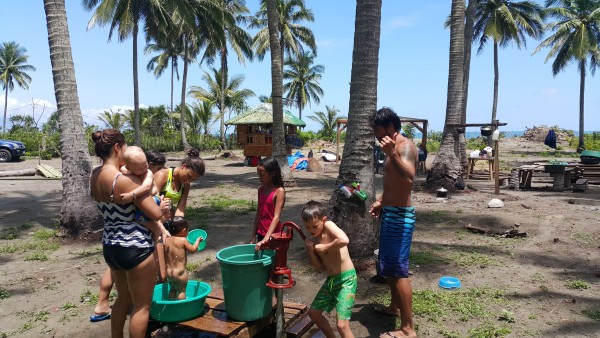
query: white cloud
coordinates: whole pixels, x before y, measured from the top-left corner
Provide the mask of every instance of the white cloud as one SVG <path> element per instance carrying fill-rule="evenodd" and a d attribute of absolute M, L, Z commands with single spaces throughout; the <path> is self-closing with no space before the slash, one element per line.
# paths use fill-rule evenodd
<path fill-rule="evenodd" d="M 386 21 L 385 24 L 386 27 L 393 30 L 396 29 L 411 27 L 415 26 L 420 20 L 421 14 L 417 12 L 409 16 L 401 16 L 392 18 Z"/>
<path fill-rule="evenodd" d="M 332 40 L 319 40 L 315 42 L 318 47 L 327 47 L 332 46 L 336 43 Z"/>
<path fill-rule="evenodd" d="M 558 95 L 559 92 L 557 88 L 546 88 L 548 89 L 543 89 L 541 93 L 544 96 L 554 96 Z"/>

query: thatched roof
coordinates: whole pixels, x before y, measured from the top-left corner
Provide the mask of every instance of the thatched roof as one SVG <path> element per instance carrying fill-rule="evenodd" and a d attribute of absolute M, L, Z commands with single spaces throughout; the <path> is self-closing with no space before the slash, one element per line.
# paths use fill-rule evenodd
<path fill-rule="evenodd" d="M 273 123 L 273 111 L 271 103 L 262 103 L 253 109 L 239 115 L 225 122 L 226 125 L 269 125 Z M 289 112 L 284 110 L 283 119 L 285 125 L 293 125 L 302 127 L 306 127 L 306 123 L 300 119 L 294 116 Z"/>

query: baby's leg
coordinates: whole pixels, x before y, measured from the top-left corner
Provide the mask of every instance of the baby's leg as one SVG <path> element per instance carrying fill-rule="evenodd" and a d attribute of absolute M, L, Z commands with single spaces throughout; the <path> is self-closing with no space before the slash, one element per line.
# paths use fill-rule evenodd
<path fill-rule="evenodd" d="M 178 282 L 178 287 L 179 289 L 177 297 L 178 300 L 185 300 L 186 298 L 186 289 L 188 282 L 188 274 L 186 271 L 181 277 L 181 278 Z"/>

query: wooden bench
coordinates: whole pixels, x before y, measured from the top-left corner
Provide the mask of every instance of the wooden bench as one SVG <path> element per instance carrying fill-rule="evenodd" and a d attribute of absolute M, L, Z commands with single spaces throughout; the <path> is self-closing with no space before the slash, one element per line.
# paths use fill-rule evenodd
<path fill-rule="evenodd" d="M 546 173 L 544 166 L 540 165 L 526 165 L 517 168 L 518 170 L 518 174 L 519 188 L 524 189 L 531 189 L 531 184 L 534 173 Z M 553 180 L 553 191 L 564 191 L 565 188 L 569 188 L 571 185 L 572 177 L 576 171 L 574 168 L 566 167 L 564 171 L 565 172 L 549 173 Z"/>
<path fill-rule="evenodd" d="M 228 318 L 226 313 L 223 292 L 221 289 L 213 289 L 213 291 L 207 296 L 204 315 L 190 320 L 173 324 L 177 326 L 204 333 L 212 337 L 249 338 L 256 336 L 274 324 L 274 316 L 269 316 L 262 319 L 250 322 L 240 322 Z M 309 338 L 321 331 L 310 328 L 314 324 L 307 314 L 309 309 L 308 305 L 284 301 L 284 318 L 287 337 L 293 338 L 300 337 L 308 333 Z M 161 327 L 165 323 L 158 323 L 154 322 L 153 327 Z"/>
<path fill-rule="evenodd" d="M 474 176 L 474 170 L 477 161 L 487 161 L 488 166 L 489 178 L 490 180 L 494 180 L 493 172 L 494 158 L 492 157 L 469 157 L 468 159 L 467 172 L 467 179 L 473 178 Z"/>
<path fill-rule="evenodd" d="M 589 184 L 600 184 L 600 164 L 583 164 L 580 163 L 576 164 L 571 164 L 567 165 L 567 168 L 572 168 L 575 174 L 573 178 L 576 179 L 575 180 L 579 178 L 583 178 L 587 179 Z"/>

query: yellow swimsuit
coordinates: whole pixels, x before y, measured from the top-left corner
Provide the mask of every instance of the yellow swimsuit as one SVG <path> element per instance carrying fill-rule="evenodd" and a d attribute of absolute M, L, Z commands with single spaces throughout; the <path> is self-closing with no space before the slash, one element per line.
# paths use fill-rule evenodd
<path fill-rule="evenodd" d="M 182 183 L 179 191 L 174 191 L 172 186 L 172 182 L 174 170 L 174 167 L 170 167 L 172 168 L 169 168 L 169 172 L 166 185 L 165 186 L 161 192 L 161 196 L 162 195 L 166 198 L 170 198 L 171 200 L 172 205 L 177 205 L 180 200 L 182 196 L 184 188 Z"/>

